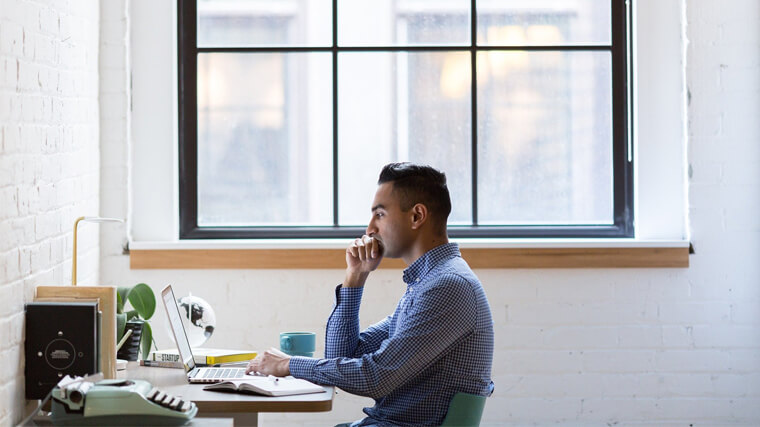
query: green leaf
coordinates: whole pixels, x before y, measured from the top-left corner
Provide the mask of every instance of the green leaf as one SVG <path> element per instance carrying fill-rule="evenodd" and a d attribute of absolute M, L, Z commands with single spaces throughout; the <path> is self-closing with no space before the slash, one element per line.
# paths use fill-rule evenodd
<path fill-rule="evenodd" d="M 131 321 L 136 319 L 139 320 L 140 320 L 138 311 L 136 310 L 131 310 L 125 313 L 127 321 Z"/>
<path fill-rule="evenodd" d="M 144 283 L 139 283 L 133 287 L 129 293 L 128 298 L 131 304 L 137 311 L 142 319 L 147 320 L 151 318 L 155 312 L 156 304 L 155 296 L 151 288 Z"/>
<path fill-rule="evenodd" d="M 125 332 L 125 328 L 127 319 L 126 318 L 126 314 L 122 313 L 117 313 L 116 317 L 117 323 L 117 343 L 121 340 Z"/>
<path fill-rule="evenodd" d="M 131 289 L 130 287 L 117 287 L 117 313 L 123 313 L 124 307 Z"/>
<path fill-rule="evenodd" d="M 144 322 L 142 331 L 140 347 L 141 347 L 142 359 L 147 359 L 149 355 L 151 349 L 152 339 L 152 330 L 148 322 Z"/>

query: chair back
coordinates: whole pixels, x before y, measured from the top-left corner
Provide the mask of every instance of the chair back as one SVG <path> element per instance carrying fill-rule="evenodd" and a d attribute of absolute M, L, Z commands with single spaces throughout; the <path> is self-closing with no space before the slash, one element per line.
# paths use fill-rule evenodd
<path fill-rule="evenodd" d="M 460 392 L 455 394 L 450 403 L 447 414 L 441 426 L 454 427 L 475 427 L 479 426 L 486 401 L 487 396 L 482 396 Z"/>

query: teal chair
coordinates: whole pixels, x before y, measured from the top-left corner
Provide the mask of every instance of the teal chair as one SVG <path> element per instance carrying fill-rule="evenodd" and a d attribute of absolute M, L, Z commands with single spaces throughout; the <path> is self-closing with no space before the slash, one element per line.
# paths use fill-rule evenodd
<path fill-rule="evenodd" d="M 483 396 L 460 392 L 455 394 L 450 403 L 447 414 L 441 426 L 444 427 L 478 427 L 480 422 L 486 401 L 487 396 Z M 493 392 L 493 383 L 491 383 L 489 395 Z"/>

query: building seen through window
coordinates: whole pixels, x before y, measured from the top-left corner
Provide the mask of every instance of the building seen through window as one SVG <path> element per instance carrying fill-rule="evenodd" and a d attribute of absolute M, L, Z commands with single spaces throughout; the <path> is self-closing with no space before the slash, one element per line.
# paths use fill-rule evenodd
<path fill-rule="evenodd" d="M 337 23 L 333 26 L 332 1 L 306 0 L 197 0 L 196 105 L 182 108 L 197 108 L 197 227 L 366 226 L 378 172 L 383 165 L 394 160 L 427 163 L 447 172 L 454 208 L 449 222 L 452 227 L 495 226 L 611 225 L 615 223 L 615 144 L 626 143 L 613 137 L 614 114 L 613 101 L 613 74 L 613 33 L 611 1 L 565 0 L 477 1 L 475 32 L 470 0 L 337 0 Z"/>

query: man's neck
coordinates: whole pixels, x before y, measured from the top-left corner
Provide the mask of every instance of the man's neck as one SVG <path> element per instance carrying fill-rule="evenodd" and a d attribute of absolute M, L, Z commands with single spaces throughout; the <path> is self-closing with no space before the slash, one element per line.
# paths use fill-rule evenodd
<path fill-rule="evenodd" d="M 432 236 L 426 239 L 419 239 L 410 249 L 407 255 L 402 256 L 403 261 L 409 266 L 410 265 L 426 253 L 431 250 L 441 245 L 449 243 L 447 235 L 440 236 Z"/>

